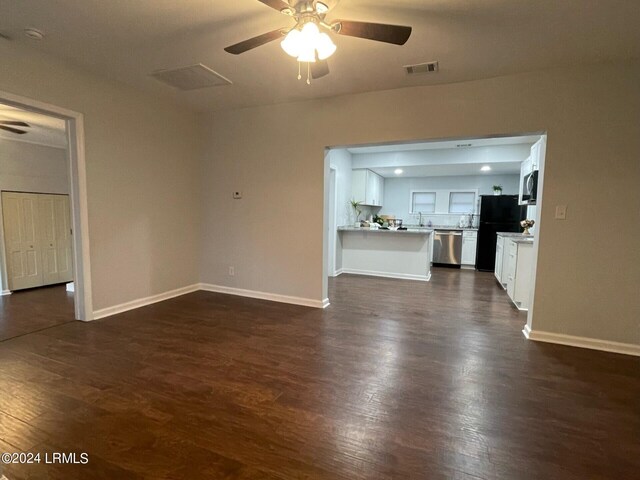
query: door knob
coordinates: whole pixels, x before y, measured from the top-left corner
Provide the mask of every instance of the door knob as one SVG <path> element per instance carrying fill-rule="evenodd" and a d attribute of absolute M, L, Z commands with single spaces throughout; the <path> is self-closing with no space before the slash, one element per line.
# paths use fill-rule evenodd
<path fill-rule="evenodd" d="M 51 248 L 53 245 L 54 244 L 50 244 Z"/>
<path fill-rule="evenodd" d="M 29 248 L 33 249 L 35 247 L 32 245 L 31 244 Z"/>

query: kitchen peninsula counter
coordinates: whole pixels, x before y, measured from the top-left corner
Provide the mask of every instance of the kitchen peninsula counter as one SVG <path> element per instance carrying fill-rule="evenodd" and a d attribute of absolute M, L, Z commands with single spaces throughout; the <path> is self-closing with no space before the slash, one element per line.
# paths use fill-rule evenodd
<path fill-rule="evenodd" d="M 340 264 L 337 269 L 339 273 L 344 273 L 404 279 L 423 281 L 429 281 L 431 274 L 431 254 L 433 239 L 433 228 L 411 228 L 407 230 L 385 230 L 345 226 L 338 228 L 339 246 L 338 260 Z"/>

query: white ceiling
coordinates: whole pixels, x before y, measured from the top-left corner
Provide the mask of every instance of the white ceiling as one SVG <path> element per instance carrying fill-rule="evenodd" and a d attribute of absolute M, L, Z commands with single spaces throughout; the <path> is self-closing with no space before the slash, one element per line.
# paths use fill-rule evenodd
<path fill-rule="evenodd" d="M 530 154 L 531 145 L 540 139 L 540 135 L 527 135 L 525 136 L 501 137 L 470 139 L 463 139 L 417 143 L 355 147 L 346 148 L 352 155 L 352 168 L 367 168 L 386 178 L 479 175 L 519 174 L 521 164 Z M 480 169 L 487 165 L 491 170 L 484 172 Z M 401 168 L 402 174 L 394 173 Z"/>
<path fill-rule="evenodd" d="M 37 113 L 30 112 L 6 105 L 0 104 L 0 120 L 5 120 L 22 121 L 28 123 L 31 127 L 14 127 L 28 132 L 21 135 L 8 132 L 4 130 L 0 129 L 0 139 L 38 144 L 58 148 L 66 148 L 67 144 L 65 121 L 57 118 Z"/>
<path fill-rule="evenodd" d="M 227 55 L 223 47 L 262 33 L 291 25 L 292 20 L 254 0 L 0 0 L 0 31 L 19 43 L 58 56 L 108 77 L 179 100 L 198 110 L 216 110 L 418 85 L 457 82 L 552 67 L 640 57 L 640 1 L 633 0 L 341 0 L 327 18 L 374 21 L 414 26 L 414 34 L 406 45 L 402 47 L 335 35 L 338 51 L 330 60 L 332 74 L 309 85 L 297 80 L 297 65 L 275 42 L 239 56 Z M 233 81 L 235 85 L 179 93 L 149 77 L 151 71 L 195 64 L 202 62 Z M 435 75 L 408 77 L 401 66 L 433 60 L 440 61 L 440 71 Z M 41 43 L 25 38 L 22 32 L 26 26 L 42 29 L 48 35 Z"/>
<path fill-rule="evenodd" d="M 406 143 L 375 145 L 352 147 L 346 148 L 350 153 L 355 154 L 380 153 L 390 153 L 408 151 L 434 150 L 441 149 L 468 148 L 473 148 L 487 146 L 515 145 L 522 144 L 531 145 L 540 139 L 540 135 L 524 135 L 522 136 L 497 137 L 447 140 L 435 140 L 426 142 Z"/>
<path fill-rule="evenodd" d="M 403 173 L 399 175 L 394 173 L 397 167 L 374 167 L 370 169 L 380 175 L 386 178 L 411 177 L 457 176 L 480 175 L 514 175 L 520 173 L 521 162 L 512 162 L 492 163 L 487 162 L 480 164 L 447 164 L 406 166 L 402 167 Z M 491 167 L 491 171 L 484 172 L 479 169 L 485 165 Z"/>

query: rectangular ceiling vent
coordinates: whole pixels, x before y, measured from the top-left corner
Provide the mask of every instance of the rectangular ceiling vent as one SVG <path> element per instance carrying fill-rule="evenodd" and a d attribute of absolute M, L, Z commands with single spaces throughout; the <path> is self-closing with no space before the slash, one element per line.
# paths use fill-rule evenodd
<path fill-rule="evenodd" d="M 179 90 L 186 91 L 233 84 L 230 80 L 219 74 L 203 64 L 193 65 L 174 69 L 160 70 L 152 73 L 151 76 L 162 82 Z"/>
<path fill-rule="evenodd" d="M 423 63 L 422 64 L 410 65 L 404 67 L 408 75 L 435 73 L 439 71 L 439 65 L 437 61 Z"/>

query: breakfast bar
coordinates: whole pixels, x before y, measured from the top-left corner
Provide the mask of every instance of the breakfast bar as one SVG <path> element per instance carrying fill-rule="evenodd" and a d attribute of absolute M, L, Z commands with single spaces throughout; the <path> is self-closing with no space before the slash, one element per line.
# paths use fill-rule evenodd
<path fill-rule="evenodd" d="M 433 238 L 433 229 L 418 228 L 403 230 L 390 230 L 348 227 L 338 227 L 339 234 L 338 261 L 342 263 L 337 270 L 344 273 L 375 276 L 423 281 L 429 281 L 431 276 L 431 253 Z"/>

